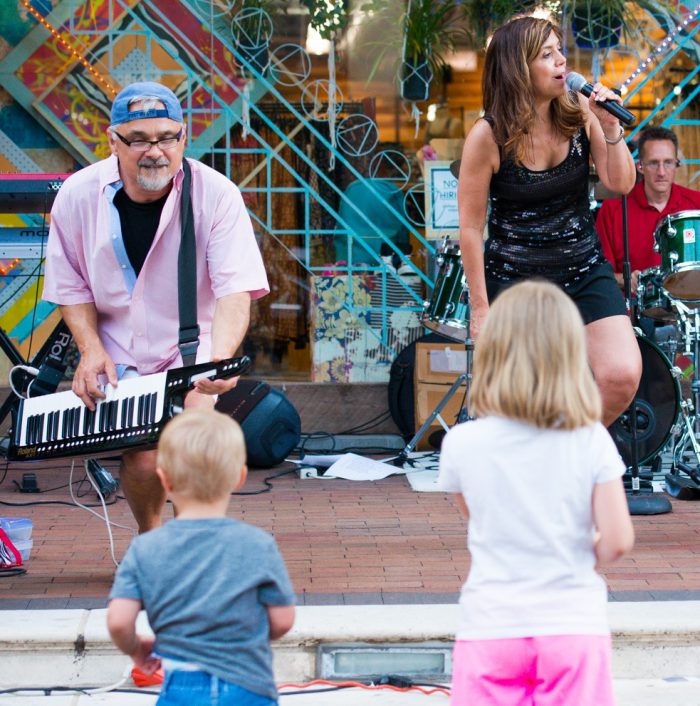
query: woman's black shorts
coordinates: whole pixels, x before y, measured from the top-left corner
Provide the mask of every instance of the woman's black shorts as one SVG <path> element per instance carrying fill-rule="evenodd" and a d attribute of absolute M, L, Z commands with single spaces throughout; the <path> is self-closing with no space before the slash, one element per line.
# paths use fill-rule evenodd
<path fill-rule="evenodd" d="M 580 280 L 573 285 L 562 288 L 574 301 L 583 319 L 585 325 L 600 319 L 618 315 L 628 315 L 627 308 L 620 288 L 615 280 L 612 267 L 609 263 L 605 262 L 596 266 Z M 486 282 L 488 299 L 491 303 L 500 292 L 520 280 L 514 280 L 503 282 L 487 278 Z"/>

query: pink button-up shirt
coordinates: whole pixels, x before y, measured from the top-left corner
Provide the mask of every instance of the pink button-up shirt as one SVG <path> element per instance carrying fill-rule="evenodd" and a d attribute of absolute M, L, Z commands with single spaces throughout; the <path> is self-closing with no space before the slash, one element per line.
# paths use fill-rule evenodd
<path fill-rule="evenodd" d="M 46 253 L 43 299 L 61 305 L 95 303 L 98 315 L 98 332 L 107 352 L 116 364 L 133 366 L 143 375 L 183 365 L 177 346 L 179 328 L 177 284 L 177 264 L 180 236 L 180 198 L 184 174 L 182 168 L 175 177 L 174 185 L 164 205 L 155 239 L 137 278 L 123 244 L 119 216 L 112 198 L 121 185 L 116 156 L 111 157 L 81 170 L 66 180 L 55 198 Z M 249 292 L 253 300 L 270 292 L 261 256 L 239 189 L 224 176 L 196 160 L 190 160 L 192 171 L 192 198 L 197 254 L 197 290 L 198 320 L 201 330 L 197 362 L 209 360 L 211 345 L 211 327 L 216 300 L 232 293 Z"/>

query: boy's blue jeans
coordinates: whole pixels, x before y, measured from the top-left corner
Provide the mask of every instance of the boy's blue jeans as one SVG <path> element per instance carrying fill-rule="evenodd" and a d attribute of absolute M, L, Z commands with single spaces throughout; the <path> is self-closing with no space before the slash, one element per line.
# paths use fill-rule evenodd
<path fill-rule="evenodd" d="M 156 706 L 277 706 L 278 702 L 261 695 L 256 694 L 236 685 L 202 671 L 189 671 L 175 670 L 166 673 L 164 683 Z"/>

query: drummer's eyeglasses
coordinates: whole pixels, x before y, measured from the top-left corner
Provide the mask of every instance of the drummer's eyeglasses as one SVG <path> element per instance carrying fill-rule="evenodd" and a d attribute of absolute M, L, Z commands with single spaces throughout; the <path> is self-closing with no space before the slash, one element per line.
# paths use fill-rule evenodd
<path fill-rule="evenodd" d="M 157 145 L 160 150 L 168 150 L 174 148 L 179 142 L 184 131 L 181 129 L 176 136 L 162 138 L 158 140 L 129 140 L 124 137 L 115 130 L 113 130 L 114 134 L 132 151 L 137 152 L 146 152 L 150 150 L 153 145 Z"/>
<path fill-rule="evenodd" d="M 639 162 L 641 167 L 646 167 L 653 171 L 658 171 L 662 165 L 665 170 L 670 170 L 677 167 L 680 167 L 680 160 L 676 159 L 677 160 L 664 160 L 662 162 L 658 160 L 653 160 L 646 162 Z"/>

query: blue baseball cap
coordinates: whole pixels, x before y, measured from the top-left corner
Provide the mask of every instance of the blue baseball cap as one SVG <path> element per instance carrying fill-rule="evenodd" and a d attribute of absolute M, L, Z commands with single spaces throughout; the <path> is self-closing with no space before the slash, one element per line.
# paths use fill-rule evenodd
<path fill-rule="evenodd" d="M 129 85 L 117 94 L 112 104 L 110 125 L 115 126 L 130 121 L 147 118 L 169 118 L 179 123 L 183 123 L 183 115 L 181 106 L 176 96 L 171 90 L 156 82 L 137 82 Z M 164 108 L 145 110 L 135 110 L 129 111 L 129 105 L 137 99 L 146 97 L 153 98 L 163 103 Z"/>

